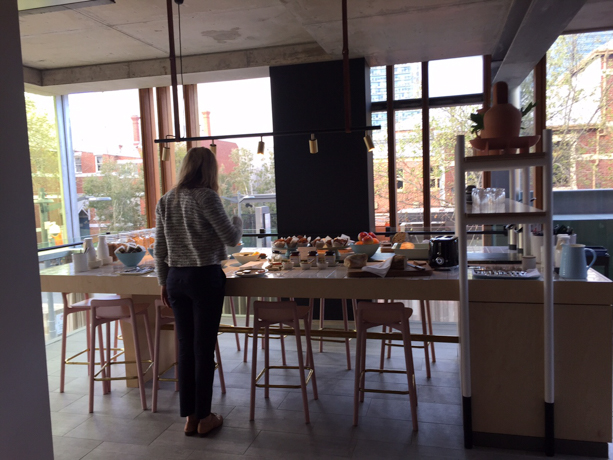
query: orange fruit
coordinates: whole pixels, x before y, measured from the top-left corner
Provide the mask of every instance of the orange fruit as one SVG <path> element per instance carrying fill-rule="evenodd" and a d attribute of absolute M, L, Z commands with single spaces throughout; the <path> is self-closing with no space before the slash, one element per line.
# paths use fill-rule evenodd
<path fill-rule="evenodd" d="M 361 241 L 358 241 L 354 244 L 358 245 L 362 245 L 365 244 Z"/>
<path fill-rule="evenodd" d="M 379 240 L 377 238 L 373 238 L 372 241 L 373 244 L 379 244 Z"/>

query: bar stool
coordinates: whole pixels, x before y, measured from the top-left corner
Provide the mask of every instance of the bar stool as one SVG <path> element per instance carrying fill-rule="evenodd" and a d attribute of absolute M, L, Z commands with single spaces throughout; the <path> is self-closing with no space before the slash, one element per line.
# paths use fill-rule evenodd
<path fill-rule="evenodd" d="M 363 402 L 365 392 L 400 394 L 409 394 L 413 427 L 413 431 L 418 431 L 418 426 L 416 410 L 417 406 L 417 400 L 414 365 L 412 353 L 409 319 L 412 314 L 412 309 L 405 307 L 402 302 L 387 303 L 359 302 L 357 306 L 357 318 L 356 322 L 357 336 L 354 394 L 354 410 L 353 425 L 358 426 L 358 410 L 359 402 Z M 402 334 L 405 359 L 406 370 L 366 369 L 366 352 L 367 330 L 378 326 L 385 326 L 391 329 L 400 330 Z M 407 374 L 408 390 L 404 391 L 384 390 L 365 387 L 365 376 L 367 372 Z"/>
<path fill-rule="evenodd" d="M 61 353 L 60 374 L 60 385 L 59 392 L 64 394 L 65 380 L 65 365 L 85 365 L 89 366 L 90 361 L 92 358 L 90 344 L 90 314 L 91 308 L 89 296 L 86 293 L 86 299 L 75 303 L 69 303 L 68 297 L 69 293 L 63 292 L 62 295 L 63 302 L 64 322 L 62 333 Z M 85 312 L 86 316 L 86 323 L 87 347 L 73 356 L 66 358 L 67 335 L 67 325 L 69 315 L 80 312 Z M 105 361 L 104 354 L 103 336 L 99 327 L 99 348 L 95 348 L 94 351 L 100 351 L 100 362 L 94 362 L 95 365 L 103 366 Z M 117 344 L 118 334 L 118 322 L 116 323 L 115 346 L 109 350 L 115 353 L 110 359 L 114 360 L 124 352 L 123 348 L 118 348 Z M 76 361 L 76 358 L 87 352 L 87 361 Z M 119 295 L 105 295 L 103 299 L 120 299 Z"/>
<path fill-rule="evenodd" d="M 422 321 L 422 332 L 424 335 L 433 334 L 432 322 L 430 304 L 430 300 L 420 300 L 420 310 Z M 424 349 L 426 372 L 427 378 L 431 378 L 431 371 L 430 362 L 435 363 L 436 361 L 435 348 L 435 343 L 424 339 L 423 345 L 413 345 L 413 348 L 420 348 Z M 387 359 L 391 358 L 391 353 L 392 347 L 402 347 L 402 344 L 395 344 L 390 340 L 381 342 L 381 348 L 380 369 L 384 369 L 385 348 L 387 347 Z M 386 326 L 383 327 L 383 332 L 386 332 Z"/>
<path fill-rule="evenodd" d="M 255 412 L 255 401 L 256 387 L 263 387 L 265 391 L 265 397 L 269 398 L 269 388 L 301 388 L 306 423 L 310 423 L 306 385 L 312 380 L 314 399 L 318 399 L 316 379 L 311 342 L 311 306 L 298 306 L 295 301 L 283 301 L 275 302 L 255 301 L 254 306 L 254 321 L 251 382 L 250 421 L 254 420 Z M 269 346 L 270 326 L 276 324 L 284 324 L 294 329 L 296 339 L 298 366 L 270 366 L 269 359 Z M 284 385 L 270 384 L 270 369 L 299 369 L 300 385 Z M 257 367 L 257 346 L 258 332 L 260 328 L 264 328 L 265 350 L 265 367 L 256 377 Z M 304 323 L 304 330 L 306 342 L 306 366 L 304 362 L 301 339 L 300 318 Z M 257 383 L 264 375 L 266 383 L 262 384 Z M 305 369 L 309 371 L 305 378 Z"/>
<path fill-rule="evenodd" d="M 94 361 L 90 359 L 89 392 L 89 412 L 92 413 L 94 408 L 94 381 L 101 381 L 106 382 L 106 391 L 110 391 L 110 383 L 114 380 L 127 380 L 137 378 L 143 411 L 147 409 L 144 381 L 144 376 L 153 364 L 153 359 L 143 360 L 141 354 L 136 320 L 138 316 L 143 316 L 145 323 L 145 329 L 150 358 L 153 357 L 153 349 L 149 329 L 148 312 L 147 314 L 148 304 L 133 304 L 132 299 L 100 299 L 94 298 L 89 300 L 91 305 L 90 326 L 90 350 L 95 346 L 95 330 L 101 325 L 106 324 L 107 359 L 98 372 L 94 375 Z M 110 356 L 110 323 L 118 320 L 125 321 L 131 324 L 134 342 L 135 356 L 135 361 L 111 361 Z M 111 377 L 111 367 L 115 364 L 136 364 L 136 377 Z M 142 362 L 151 363 L 143 373 Z M 102 373 L 102 377 L 97 376 Z"/>
<path fill-rule="evenodd" d="M 349 338 L 341 339 L 329 339 L 321 337 L 317 337 L 312 340 L 319 341 L 319 352 L 323 352 L 323 343 L 326 342 L 345 343 L 347 360 L 347 370 L 351 370 L 350 339 Z M 343 331 L 349 331 L 348 324 L 347 300 L 342 298 Z M 320 303 L 319 326 L 319 330 L 325 330 L 324 326 L 325 306 L 325 298 L 321 298 Z M 315 300 L 311 298 L 309 301 L 311 306 Z"/>
<path fill-rule="evenodd" d="M 175 348 L 175 361 L 167 368 L 160 372 L 159 368 L 160 354 L 160 339 L 162 330 L 170 330 L 175 331 L 174 323 L 175 321 L 174 313 L 172 309 L 164 305 L 160 298 L 155 301 L 155 328 L 153 370 L 153 375 L 152 380 L 153 384 L 152 393 L 152 412 L 157 412 L 157 400 L 160 381 L 175 382 L 175 391 L 179 391 L 178 380 L 178 340 L 176 334 L 174 334 Z M 222 394 L 226 393 L 225 381 L 224 377 L 219 344 L 216 342 L 216 357 L 217 361 L 215 367 L 219 373 L 220 384 Z M 173 367 L 175 378 L 164 378 L 163 375 Z"/>
<path fill-rule="evenodd" d="M 285 343 L 284 342 L 285 335 L 281 334 L 280 333 L 279 337 L 274 337 L 274 339 L 279 339 L 281 348 L 282 359 L 283 365 L 286 365 Z M 244 356 L 243 361 L 246 363 L 248 360 L 248 339 L 254 336 L 254 334 L 245 333 L 244 350 Z M 247 297 L 246 313 L 245 322 L 245 327 L 249 327 L 250 319 L 250 315 L 251 297 Z M 265 343 L 264 336 L 260 336 L 262 339 L 262 348 L 265 348 Z M 283 329 L 283 324 L 280 324 L 278 328 Z M 257 344 L 257 341 L 254 341 L 254 344 Z M 277 298 L 277 302 L 281 299 Z M 291 298 L 290 300 L 292 301 L 295 299 Z"/>

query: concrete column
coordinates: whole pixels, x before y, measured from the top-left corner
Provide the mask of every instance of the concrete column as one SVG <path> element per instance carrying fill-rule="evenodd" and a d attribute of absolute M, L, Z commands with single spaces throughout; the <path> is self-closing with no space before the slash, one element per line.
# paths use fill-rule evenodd
<path fill-rule="evenodd" d="M 0 98 L 2 105 L 0 112 L 0 136 L 3 140 L 0 156 L 0 291 L 2 298 L 0 305 L 0 433 L 0 457 L 8 459 L 53 459 L 53 453 L 43 323 L 37 255 L 33 197 L 24 96 L 24 88 L 17 4 L 17 0 L 0 1 L 0 27 L 2 38 L 0 49 L 0 60 L 2 67 Z"/>

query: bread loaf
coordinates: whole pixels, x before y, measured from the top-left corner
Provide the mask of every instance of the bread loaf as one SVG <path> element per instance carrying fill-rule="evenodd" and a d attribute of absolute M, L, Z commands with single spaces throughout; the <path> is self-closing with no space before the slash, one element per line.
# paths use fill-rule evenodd
<path fill-rule="evenodd" d="M 401 243 L 406 241 L 406 233 L 404 232 L 397 232 L 392 238 L 392 242 L 395 243 Z"/>
<path fill-rule="evenodd" d="M 404 270 L 406 266 L 407 260 L 406 256 L 398 255 L 394 255 L 390 266 L 390 269 L 395 270 Z"/>
<path fill-rule="evenodd" d="M 344 264 L 346 267 L 355 269 L 365 267 L 368 259 L 368 254 L 359 254 L 352 254 L 347 256 L 344 261 Z"/>

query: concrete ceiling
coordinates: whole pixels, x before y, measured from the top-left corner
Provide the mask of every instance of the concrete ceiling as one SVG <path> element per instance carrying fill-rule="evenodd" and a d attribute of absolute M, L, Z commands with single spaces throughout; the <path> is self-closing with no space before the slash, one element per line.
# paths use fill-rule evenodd
<path fill-rule="evenodd" d="M 613 28 L 613 0 L 348 0 L 349 51 L 351 57 L 363 57 L 372 66 L 490 54 L 494 57 L 494 79 L 504 79 L 512 84 L 521 81 L 561 32 Z M 72 92 L 170 85 L 169 53 L 166 0 L 116 0 L 115 4 L 76 7 L 66 6 L 51 12 L 22 15 L 20 21 L 24 73 L 29 90 L 57 94 Z M 180 7 L 180 49 L 183 56 L 183 74 L 185 83 L 266 75 L 268 66 L 337 59 L 342 59 L 341 0 L 185 0 Z M 179 54 L 179 7 L 173 2 L 176 50 Z"/>

